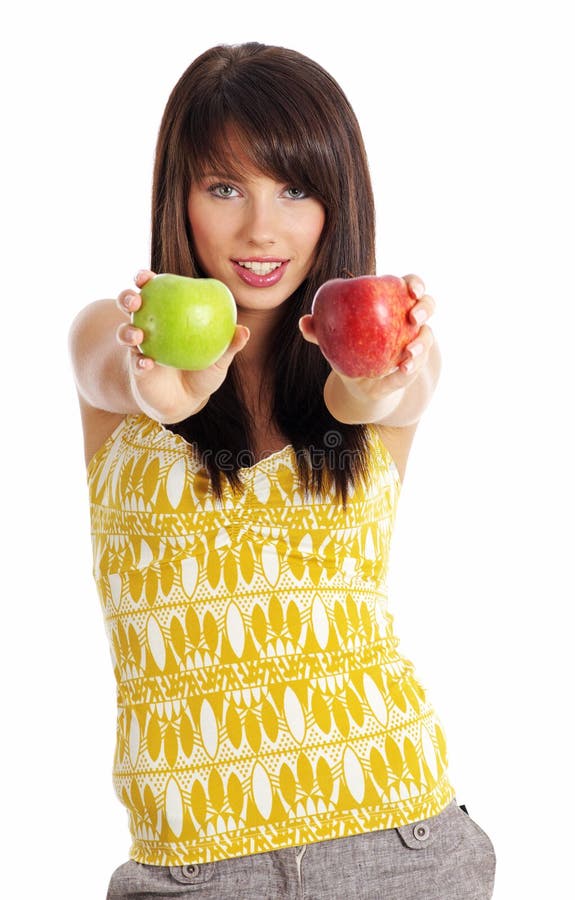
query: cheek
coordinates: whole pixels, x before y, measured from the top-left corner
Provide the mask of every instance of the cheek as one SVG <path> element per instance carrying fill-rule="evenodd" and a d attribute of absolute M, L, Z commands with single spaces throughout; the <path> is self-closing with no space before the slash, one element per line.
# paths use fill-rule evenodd
<path fill-rule="evenodd" d="M 210 218 L 195 205 L 190 203 L 188 207 L 188 220 L 191 230 L 194 247 L 200 262 L 204 262 L 209 257 L 213 240 L 213 230 Z"/>
<path fill-rule="evenodd" d="M 209 251 L 209 230 L 205 229 L 205 222 L 202 226 L 201 222 L 190 219 L 190 223 L 193 241 L 196 249 L 199 254 L 202 254 Z"/>

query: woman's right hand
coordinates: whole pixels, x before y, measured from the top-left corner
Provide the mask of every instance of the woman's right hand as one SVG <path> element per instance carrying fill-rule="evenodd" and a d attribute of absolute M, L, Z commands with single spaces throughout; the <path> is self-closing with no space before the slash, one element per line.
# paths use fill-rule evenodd
<path fill-rule="evenodd" d="M 150 358 L 144 356 L 138 348 L 144 339 L 144 332 L 129 322 L 117 328 L 117 341 L 128 350 L 128 366 L 131 386 L 135 401 L 145 414 L 165 424 L 174 424 L 198 412 L 223 382 L 232 359 L 246 344 L 250 335 L 249 329 L 238 324 L 231 344 L 219 359 L 206 369 L 198 371 L 186 371 L 157 364 Z M 138 291 L 130 289 L 121 292 L 117 299 L 117 306 L 128 316 L 141 307 L 141 297 Z M 141 270 L 135 279 L 136 287 L 140 288 L 156 274 L 148 270 Z"/>

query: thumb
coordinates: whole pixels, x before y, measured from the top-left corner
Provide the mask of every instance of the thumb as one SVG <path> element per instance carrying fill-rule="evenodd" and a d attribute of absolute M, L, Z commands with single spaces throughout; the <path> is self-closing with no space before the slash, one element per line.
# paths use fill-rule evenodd
<path fill-rule="evenodd" d="M 242 325 L 237 325 L 233 339 L 226 352 L 230 352 L 234 355 L 243 349 L 247 343 L 251 335 L 250 329 Z"/>
<path fill-rule="evenodd" d="M 319 344 L 315 332 L 315 323 L 312 315 L 308 314 L 301 317 L 298 324 L 299 325 L 299 329 L 305 339 L 312 343 Z"/>
<path fill-rule="evenodd" d="M 245 326 L 241 325 L 237 325 L 233 338 L 227 349 L 218 360 L 214 363 L 218 368 L 227 369 L 235 355 L 243 349 L 247 343 L 250 337 L 250 330 Z"/>

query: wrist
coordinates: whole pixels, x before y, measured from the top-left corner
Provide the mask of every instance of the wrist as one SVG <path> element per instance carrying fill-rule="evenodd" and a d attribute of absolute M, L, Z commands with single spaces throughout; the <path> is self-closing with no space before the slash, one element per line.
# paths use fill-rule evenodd
<path fill-rule="evenodd" d="M 332 369 L 324 385 L 324 401 L 331 414 L 339 421 L 346 424 L 364 424 L 381 421 L 392 415 L 401 403 L 404 397 L 406 389 L 402 387 L 388 393 L 383 396 L 375 397 L 357 387 L 353 388 Z"/>
<path fill-rule="evenodd" d="M 162 424 L 176 424 L 200 412 L 209 401 L 210 395 L 200 395 L 185 388 L 182 382 L 182 372 L 174 368 L 154 365 L 140 368 L 137 361 L 130 357 L 129 362 L 129 374 L 132 397 L 139 411 Z"/>

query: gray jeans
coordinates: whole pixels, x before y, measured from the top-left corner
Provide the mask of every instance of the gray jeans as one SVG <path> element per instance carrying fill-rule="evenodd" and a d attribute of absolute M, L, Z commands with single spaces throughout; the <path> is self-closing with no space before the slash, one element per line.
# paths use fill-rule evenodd
<path fill-rule="evenodd" d="M 472 819 L 454 801 L 436 817 L 395 829 L 382 830 L 300 846 L 202 864 L 164 867 L 141 864 L 131 860 L 113 872 L 106 900 L 158 900 L 178 897 L 196 900 L 343 900 L 487 900 L 492 897 L 495 872 L 495 853 L 490 839 Z"/>

